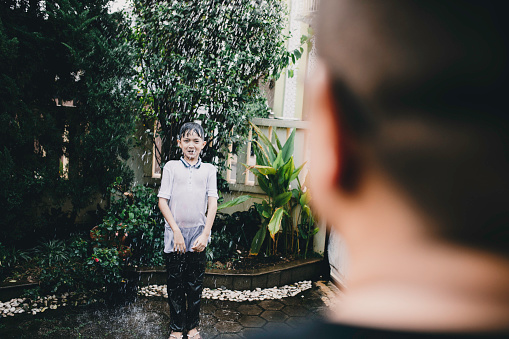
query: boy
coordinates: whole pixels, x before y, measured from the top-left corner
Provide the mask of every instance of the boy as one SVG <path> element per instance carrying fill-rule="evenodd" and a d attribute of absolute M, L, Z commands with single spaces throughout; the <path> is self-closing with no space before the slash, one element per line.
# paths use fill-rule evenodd
<path fill-rule="evenodd" d="M 183 155 L 180 160 L 167 162 L 163 169 L 158 205 L 165 219 L 164 241 L 165 245 L 164 249 L 166 261 L 168 301 L 170 309 L 170 324 L 171 330 L 170 339 L 181 339 L 186 330 L 189 339 L 201 339 L 197 328 L 199 321 L 200 301 L 205 268 L 205 249 L 209 241 L 210 233 L 217 209 L 217 197 L 216 168 L 210 164 L 202 162 L 199 156 L 201 151 L 205 145 L 203 128 L 198 123 L 186 123 L 181 126 L 177 144 L 181 148 Z"/>
<path fill-rule="evenodd" d="M 509 337 L 509 119 L 507 107 L 509 64 L 509 25 L 505 1 L 321 0 L 316 29 L 319 64 L 307 87 L 309 110 L 312 117 L 310 177 L 315 211 L 341 233 L 349 252 L 349 265 L 345 290 L 327 321 L 316 323 L 292 333 L 274 335 L 273 338 L 348 338 Z"/>

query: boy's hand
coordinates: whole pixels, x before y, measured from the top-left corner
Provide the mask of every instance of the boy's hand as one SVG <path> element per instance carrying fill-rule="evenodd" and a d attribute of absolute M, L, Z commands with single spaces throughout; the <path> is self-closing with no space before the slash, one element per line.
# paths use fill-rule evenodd
<path fill-rule="evenodd" d="M 173 239 L 174 241 L 174 251 L 179 252 L 184 252 L 186 251 L 185 242 L 181 232 L 178 230 L 179 231 L 174 231 Z"/>
<path fill-rule="evenodd" d="M 195 241 L 193 245 L 192 250 L 196 252 L 201 252 L 206 248 L 208 241 L 208 235 L 202 233 Z"/>

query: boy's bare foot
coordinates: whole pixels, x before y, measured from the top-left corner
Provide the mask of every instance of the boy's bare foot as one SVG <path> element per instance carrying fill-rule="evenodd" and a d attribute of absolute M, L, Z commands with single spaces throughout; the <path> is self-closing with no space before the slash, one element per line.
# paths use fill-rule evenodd
<path fill-rule="evenodd" d="M 202 339 L 201 335 L 200 334 L 196 328 L 195 328 L 191 330 L 187 333 L 188 339 Z"/>
<path fill-rule="evenodd" d="M 172 332 L 169 337 L 169 339 L 183 339 L 183 333 L 181 332 Z"/>

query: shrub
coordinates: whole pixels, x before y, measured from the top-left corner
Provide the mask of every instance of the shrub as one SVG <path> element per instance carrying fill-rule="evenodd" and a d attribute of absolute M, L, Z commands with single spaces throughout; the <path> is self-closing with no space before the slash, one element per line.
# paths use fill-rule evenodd
<path fill-rule="evenodd" d="M 83 291 L 87 289 L 86 282 L 90 272 L 86 266 L 85 261 L 89 245 L 85 240 L 78 238 L 74 238 L 66 242 L 63 240 L 53 240 L 41 241 L 33 250 L 35 263 L 40 269 L 39 281 L 41 293 L 51 293 L 69 291 Z"/>
<path fill-rule="evenodd" d="M 74 259 L 66 262 L 60 262 L 51 266 L 42 266 L 39 281 L 41 292 L 41 294 L 61 292 L 72 291 L 77 291 L 81 292 L 89 289 L 87 281 L 91 275 L 91 272 L 83 261 Z"/>
<path fill-rule="evenodd" d="M 159 212 L 157 205 L 157 197 L 153 189 L 139 185 L 133 188 L 131 192 L 122 192 L 119 195 L 119 187 L 112 188 L 111 192 L 113 196 L 111 201 L 111 205 L 102 223 L 93 230 L 96 243 L 99 247 L 109 247 L 116 248 L 118 252 L 132 255 L 127 261 L 132 265 L 155 266 L 164 265 L 163 252 L 164 243 L 163 238 L 163 219 Z M 125 253 L 128 245 L 130 253 Z"/>
<path fill-rule="evenodd" d="M 94 289 L 99 289 L 117 284 L 122 281 L 122 265 L 117 252 L 116 248 L 94 248 L 90 254 L 90 242 L 78 237 L 75 237 L 66 242 L 61 240 L 50 240 L 42 243 L 33 251 L 37 255 L 35 259 L 40 267 L 41 271 L 39 276 L 41 293 L 50 293 L 71 291 L 84 292 Z"/>
<path fill-rule="evenodd" d="M 248 211 L 243 211 L 235 212 L 231 214 L 218 213 L 214 222 L 213 229 L 211 236 L 211 241 L 206 250 L 207 261 L 214 261 L 229 258 L 234 258 L 238 256 L 237 249 L 245 250 L 249 248 L 252 239 L 257 230 L 260 223 L 260 217 L 254 206 L 251 206 Z"/>
<path fill-rule="evenodd" d="M 27 252 L 21 250 L 17 250 L 13 247 L 8 248 L 4 246 L 0 242 L 0 276 L 4 276 L 8 274 L 16 265 L 23 261 L 26 261 L 30 259 L 30 257 Z"/>
<path fill-rule="evenodd" d="M 42 266 L 53 266 L 57 264 L 66 262 L 69 258 L 69 251 L 64 241 L 55 239 L 56 240 L 40 241 L 39 245 L 34 248 L 34 252 L 38 259 L 39 264 Z"/>
<path fill-rule="evenodd" d="M 83 258 L 87 256 L 88 250 L 90 247 L 90 243 L 82 238 L 80 237 L 73 237 L 75 238 L 71 238 L 69 245 L 69 254 L 70 258 Z"/>
<path fill-rule="evenodd" d="M 114 248 L 95 248 L 92 256 L 88 258 L 87 264 L 92 273 L 89 278 L 90 285 L 94 286 L 98 288 L 117 284 L 122 281 L 121 270 L 122 272 L 121 265 L 117 250 Z"/>

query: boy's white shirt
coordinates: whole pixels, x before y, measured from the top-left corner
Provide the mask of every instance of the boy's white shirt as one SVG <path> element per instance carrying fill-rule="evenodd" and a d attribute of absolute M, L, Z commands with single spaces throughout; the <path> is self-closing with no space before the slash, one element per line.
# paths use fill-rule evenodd
<path fill-rule="evenodd" d="M 207 210 L 209 198 L 218 198 L 217 189 L 216 168 L 211 164 L 201 162 L 201 158 L 193 166 L 182 158 L 181 160 L 168 162 L 163 169 L 161 184 L 158 197 L 168 200 L 168 204 L 173 220 L 185 237 L 197 237 L 202 231 L 200 226 L 203 226 L 203 231 L 207 233 L 209 238 L 213 220 L 207 220 Z M 165 252 L 172 252 L 173 231 L 166 217 L 165 220 Z M 213 206 L 214 211 L 210 210 L 208 214 L 214 214 L 210 217 L 214 217 L 217 203 Z M 189 251 L 193 244 L 188 243 L 186 246 Z"/>

